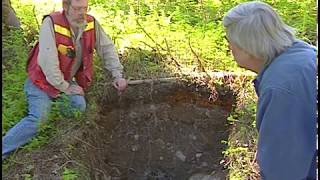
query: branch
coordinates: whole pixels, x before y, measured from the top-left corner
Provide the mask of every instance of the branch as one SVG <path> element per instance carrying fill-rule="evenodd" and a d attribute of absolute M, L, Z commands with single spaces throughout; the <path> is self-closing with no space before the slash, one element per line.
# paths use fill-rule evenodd
<path fill-rule="evenodd" d="M 139 41 L 141 42 L 145 45 L 151 48 L 152 50 L 157 51 L 157 49 L 156 49 L 150 45 L 143 41 Z"/>
<path fill-rule="evenodd" d="M 165 49 L 152 38 L 146 31 L 139 22 L 138 19 L 136 21 L 139 26 L 144 33 L 156 44 L 156 48 L 158 49 L 158 52 L 160 52 L 158 48 L 159 47 L 163 50 L 165 51 Z"/>
<path fill-rule="evenodd" d="M 136 85 L 146 83 L 163 82 L 171 82 L 176 81 L 179 79 L 175 77 L 167 77 L 169 78 L 164 78 L 150 79 L 134 80 L 132 80 L 128 81 L 128 85 Z"/>
<path fill-rule="evenodd" d="M 190 38 L 188 38 L 188 43 L 192 53 L 193 53 L 196 58 L 198 64 L 201 71 L 201 72 L 205 72 L 208 78 L 209 77 L 210 79 L 210 76 L 206 71 L 203 65 L 202 64 L 202 63 L 199 57 L 193 49 L 190 42 Z"/>
<path fill-rule="evenodd" d="M 174 62 L 178 68 L 180 72 L 182 70 L 180 68 L 181 66 L 171 54 L 171 51 L 167 42 L 166 38 L 164 38 L 166 45 L 168 54 L 170 57 L 173 62 L 174 60 Z"/>
<path fill-rule="evenodd" d="M 39 32 L 40 27 L 39 23 L 37 19 L 35 9 L 35 5 L 33 5 L 33 11 L 32 9 L 34 17 L 37 25 L 37 26 Z"/>

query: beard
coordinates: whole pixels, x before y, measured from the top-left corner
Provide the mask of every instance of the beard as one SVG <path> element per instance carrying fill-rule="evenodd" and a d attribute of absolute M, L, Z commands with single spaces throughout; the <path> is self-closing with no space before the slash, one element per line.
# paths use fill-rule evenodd
<path fill-rule="evenodd" d="M 71 26 L 77 28 L 81 28 L 85 27 L 87 23 L 85 19 L 82 20 L 81 18 L 80 20 L 78 19 L 76 20 L 70 20 L 69 22 Z"/>
<path fill-rule="evenodd" d="M 69 14 L 69 12 L 67 12 L 66 15 L 68 20 L 71 27 L 76 28 L 81 28 L 85 27 L 87 23 L 85 15 L 76 17 L 77 18 L 72 18 Z"/>

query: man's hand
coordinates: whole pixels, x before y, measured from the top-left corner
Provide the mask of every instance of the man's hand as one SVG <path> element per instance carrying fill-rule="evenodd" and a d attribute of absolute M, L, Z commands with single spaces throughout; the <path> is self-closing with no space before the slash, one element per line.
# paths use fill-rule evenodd
<path fill-rule="evenodd" d="M 123 92 L 127 87 L 128 86 L 127 81 L 123 78 L 116 78 L 113 83 L 113 85 L 119 92 Z"/>
<path fill-rule="evenodd" d="M 74 84 L 71 84 L 64 93 L 68 95 L 71 95 L 76 94 L 84 96 L 84 93 L 83 88 L 78 85 Z"/>

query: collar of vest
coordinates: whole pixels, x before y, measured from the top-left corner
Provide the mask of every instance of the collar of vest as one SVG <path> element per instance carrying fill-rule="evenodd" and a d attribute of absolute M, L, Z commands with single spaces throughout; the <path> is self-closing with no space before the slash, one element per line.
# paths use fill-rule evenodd
<path fill-rule="evenodd" d="M 50 14 L 51 19 L 52 17 L 54 29 L 55 33 L 58 33 L 64 36 L 71 38 L 71 34 L 70 27 L 69 23 L 66 17 L 65 11 L 64 10 L 61 12 L 55 12 Z M 94 24 L 94 19 L 92 16 L 88 15 L 87 16 L 87 22 L 86 26 L 84 30 L 84 33 L 88 31 L 93 30 L 95 25 Z"/>

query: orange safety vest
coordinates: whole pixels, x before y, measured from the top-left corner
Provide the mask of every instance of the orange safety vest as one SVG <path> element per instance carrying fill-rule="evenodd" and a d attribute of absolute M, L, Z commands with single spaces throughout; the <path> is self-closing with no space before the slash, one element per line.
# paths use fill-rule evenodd
<path fill-rule="evenodd" d="M 54 12 L 48 15 L 52 18 L 55 34 L 56 46 L 57 46 L 60 69 L 63 74 L 66 81 L 70 80 L 72 66 L 75 61 L 74 43 L 72 42 L 70 26 L 65 15 L 64 11 L 61 12 Z M 95 21 L 93 16 L 87 15 L 87 21 L 88 23 L 82 35 L 81 43 L 82 45 L 82 63 L 78 71 L 75 75 L 75 79 L 78 84 L 85 90 L 89 87 L 92 81 L 93 71 L 93 56 L 95 41 Z M 37 62 L 39 50 L 39 43 L 38 41 L 29 54 L 27 68 L 28 76 L 33 83 L 35 85 L 45 92 L 50 96 L 55 98 L 59 95 L 60 91 L 52 86 L 47 80 L 45 76 Z"/>

